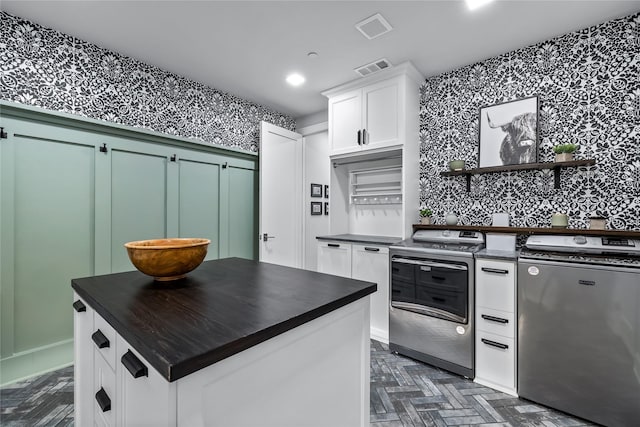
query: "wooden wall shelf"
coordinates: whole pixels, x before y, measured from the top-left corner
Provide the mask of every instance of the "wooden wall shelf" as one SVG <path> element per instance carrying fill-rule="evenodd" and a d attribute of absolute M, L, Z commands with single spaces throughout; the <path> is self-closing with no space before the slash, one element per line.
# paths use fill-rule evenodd
<path fill-rule="evenodd" d="M 446 177 L 462 175 L 466 177 L 467 191 L 470 191 L 470 180 L 472 175 L 523 170 L 541 170 L 550 169 L 554 171 L 554 188 L 560 189 L 560 169 L 569 167 L 588 166 L 592 166 L 596 164 L 595 159 L 585 159 L 583 160 L 576 160 L 565 162 L 547 162 L 512 165 L 489 167 L 470 169 L 465 169 L 458 171 L 450 171 L 440 172 L 440 175 Z"/>
<path fill-rule="evenodd" d="M 549 235 L 553 234 L 568 235 L 582 235 L 626 237 L 640 239 L 640 231 L 636 230 L 606 230 L 584 229 L 562 228 L 540 227 L 507 227 L 471 225 L 467 226 L 430 225 L 414 224 L 413 227 L 414 231 L 422 229 L 441 230 L 463 230 L 496 233 L 523 234 L 545 234 Z"/>

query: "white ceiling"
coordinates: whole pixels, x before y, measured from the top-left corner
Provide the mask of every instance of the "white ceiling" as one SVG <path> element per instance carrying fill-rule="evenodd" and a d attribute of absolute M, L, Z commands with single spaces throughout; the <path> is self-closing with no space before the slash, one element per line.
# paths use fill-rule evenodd
<path fill-rule="evenodd" d="M 640 0 L 501 0 L 470 13 L 462 0 L 398 1 L 63 1 L 56 0 L 36 1 L 1 0 L 2 10 L 65 33 L 277 110 L 297 118 L 326 109 L 326 100 L 319 92 L 359 77 L 352 69 L 383 57 L 396 64 L 409 60 L 427 77 L 576 30 L 640 11 Z M 367 40 L 354 26 L 357 22 L 380 12 L 393 27 L 393 31 L 373 40 Z M 285 76 L 292 71 L 302 72 L 308 80 L 302 87 L 294 88 L 284 83 Z M 306 56 L 313 50 L 320 55 L 313 59 Z"/>

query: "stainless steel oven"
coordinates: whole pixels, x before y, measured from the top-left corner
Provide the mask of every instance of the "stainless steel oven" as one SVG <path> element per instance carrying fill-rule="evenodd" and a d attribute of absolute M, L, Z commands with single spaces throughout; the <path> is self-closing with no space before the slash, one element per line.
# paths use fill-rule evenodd
<path fill-rule="evenodd" d="M 474 335 L 473 319 L 474 295 L 474 253 L 483 247 L 484 240 L 481 233 L 464 231 L 434 230 L 419 230 L 411 238 L 390 247 L 390 327 L 389 338 L 391 350 L 473 379 Z"/>

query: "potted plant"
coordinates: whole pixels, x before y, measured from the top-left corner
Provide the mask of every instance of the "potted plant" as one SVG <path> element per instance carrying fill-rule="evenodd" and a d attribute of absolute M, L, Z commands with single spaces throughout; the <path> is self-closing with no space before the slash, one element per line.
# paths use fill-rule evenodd
<path fill-rule="evenodd" d="M 431 220 L 432 210 L 428 208 L 424 208 L 420 210 L 421 224 L 426 225 L 427 225 L 431 224 Z"/>
<path fill-rule="evenodd" d="M 577 144 L 569 143 L 564 144 L 560 144 L 553 147 L 553 150 L 556 155 L 555 162 L 565 162 L 573 160 L 573 155 L 578 147 Z"/>

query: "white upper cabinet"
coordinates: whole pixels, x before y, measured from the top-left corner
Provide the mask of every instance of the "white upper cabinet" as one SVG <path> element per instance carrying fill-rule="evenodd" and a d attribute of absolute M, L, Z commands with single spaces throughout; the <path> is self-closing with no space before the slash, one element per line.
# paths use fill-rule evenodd
<path fill-rule="evenodd" d="M 409 63 L 405 63 L 370 76 L 329 90 L 323 93 L 328 98 L 330 155 L 340 155 L 378 149 L 382 150 L 401 147 L 407 140 L 407 122 L 413 122 L 413 118 L 407 116 L 408 112 L 418 112 L 418 106 L 413 104 L 416 97 L 417 87 L 422 80 L 422 75 Z"/>

